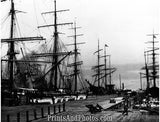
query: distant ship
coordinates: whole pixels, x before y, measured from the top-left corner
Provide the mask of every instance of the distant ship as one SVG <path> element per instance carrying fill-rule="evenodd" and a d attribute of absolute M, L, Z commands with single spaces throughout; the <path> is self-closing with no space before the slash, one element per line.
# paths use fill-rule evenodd
<path fill-rule="evenodd" d="M 153 41 L 146 42 L 149 44 L 150 42 L 151 46 L 151 49 L 147 50 L 144 53 L 145 61 L 145 65 L 146 66 L 142 67 L 143 72 L 139 73 L 141 74 L 141 78 L 146 78 L 146 84 L 147 82 L 146 90 L 146 94 L 149 95 L 150 95 L 155 98 L 158 97 L 159 97 L 159 89 L 158 85 L 159 81 L 159 67 L 158 56 L 159 56 L 158 52 L 159 48 L 157 46 L 156 48 L 156 43 L 158 43 L 158 41 L 155 41 L 156 37 L 158 34 L 154 34 L 154 33 L 147 36 L 152 36 Z"/>
<path fill-rule="evenodd" d="M 112 68 L 111 65 L 111 55 L 106 55 L 106 47 L 108 47 L 106 44 L 104 47 L 104 55 L 105 56 L 100 56 L 100 51 L 101 51 L 103 50 L 99 48 L 99 39 L 98 42 L 98 50 L 93 54 L 97 53 L 97 59 L 98 59 L 97 63 L 98 63 L 97 65 L 92 67 L 92 71 L 93 69 L 96 74 L 92 75 L 92 76 L 94 79 L 94 81 L 92 85 L 89 81 L 86 80 L 86 81 L 89 85 L 90 91 L 94 94 L 101 95 L 106 94 L 110 94 L 115 93 L 114 87 L 115 85 L 111 83 L 112 79 L 112 72 L 113 74 L 116 70 L 116 68 Z M 103 58 L 104 57 L 104 64 L 100 64 L 100 58 Z M 107 57 L 109 57 L 109 64 L 107 67 Z"/>

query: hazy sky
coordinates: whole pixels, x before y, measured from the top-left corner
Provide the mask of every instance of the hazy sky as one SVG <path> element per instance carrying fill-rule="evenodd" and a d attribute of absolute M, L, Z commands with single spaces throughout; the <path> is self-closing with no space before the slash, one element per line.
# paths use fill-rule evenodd
<path fill-rule="evenodd" d="M 84 65 L 95 65 L 96 61 L 96 56 L 92 54 L 97 50 L 98 38 L 100 41 L 100 47 L 104 49 L 104 44 L 110 45 L 107 49 L 108 54 L 111 54 L 112 62 L 114 64 L 140 63 L 144 62 L 143 53 L 145 46 L 146 48 L 145 42 L 151 40 L 151 38 L 145 35 L 152 33 L 154 28 L 155 33 L 159 33 L 160 29 L 160 0 L 57 0 L 57 9 L 70 9 L 70 12 L 59 13 L 58 22 L 73 22 L 76 17 L 77 25 L 83 27 L 77 32 L 85 35 L 78 38 L 78 42 L 86 42 L 86 44 L 79 46 L 81 53 L 83 62 L 84 60 Z M 16 0 L 15 8 L 19 10 L 27 12 L 26 14 L 19 13 L 17 17 L 24 23 L 29 27 L 36 28 L 35 26 L 45 24 L 40 14 L 42 12 L 49 11 L 53 10 L 53 5 L 54 0 Z M 6 14 L 10 7 L 8 2 L 2 2 L 1 5 L 1 14 L 3 18 Z M 23 31 L 23 35 L 26 36 L 34 32 L 20 25 L 22 27 L 21 31 Z M 62 42 L 66 43 L 71 43 L 70 39 L 64 37 L 65 41 Z M 4 34 L 5 35 L 3 30 L 2 35 L 2 38 Z M 63 31 L 62 27 L 59 29 Z M 159 37 L 156 38 L 159 40 Z"/>

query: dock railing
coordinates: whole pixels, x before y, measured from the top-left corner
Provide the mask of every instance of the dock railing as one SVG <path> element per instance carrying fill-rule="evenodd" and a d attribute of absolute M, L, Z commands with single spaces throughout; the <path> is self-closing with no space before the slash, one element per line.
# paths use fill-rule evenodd
<path fill-rule="evenodd" d="M 4 115 L 6 116 L 1 117 L 3 118 L 3 122 L 32 122 L 32 121 L 47 117 L 49 115 L 53 115 L 63 112 L 65 112 L 65 103 L 57 103 L 59 104 L 47 105 L 37 105 L 33 106 L 33 108 L 23 110 L 13 113 L 15 112 L 11 112 Z"/>

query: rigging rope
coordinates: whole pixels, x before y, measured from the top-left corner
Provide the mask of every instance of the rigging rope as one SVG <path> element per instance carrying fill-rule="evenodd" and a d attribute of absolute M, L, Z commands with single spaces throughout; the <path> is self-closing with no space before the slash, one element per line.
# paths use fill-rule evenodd
<path fill-rule="evenodd" d="M 46 25 L 47 23 L 43 15 L 42 16 L 43 19 L 45 23 Z M 51 29 L 49 28 L 51 27 L 47 27 L 50 32 L 51 33 L 52 33 Z"/>
<path fill-rule="evenodd" d="M 36 21 L 37 23 L 37 27 L 39 25 L 38 20 L 36 8 L 35 0 L 33 0 L 34 9 Z M 39 35 L 41 35 L 40 29 L 38 28 Z"/>
<path fill-rule="evenodd" d="M 4 16 L 4 21 L 3 19 L 1 25 L 3 25 L 6 21 L 10 15 L 8 13 L 8 16 L 7 14 L 5 18 Z"/>

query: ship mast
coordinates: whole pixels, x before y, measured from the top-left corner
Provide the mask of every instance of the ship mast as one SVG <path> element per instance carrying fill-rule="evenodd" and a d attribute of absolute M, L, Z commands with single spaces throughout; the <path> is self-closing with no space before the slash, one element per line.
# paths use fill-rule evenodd
<path fill-rule="evenodd" d="M 98 65 L 93 67 L 93 69 L 95 69 L 97 74 L 91 76 L 94 77 L 95 75 L 95 82 L 98 82 L 98 87 L 100 87 L 100 79 L 103 77 L 99 77 L 103 74 L 99 71 L 101 71 L 101 68 L 100 67 L 104 66 L 104 64 L 100 65 L 100 57 L 101 59 L 100 55 L 100 51 L 104 50 L 102 49 L 100 49 L 99 44 L 99 39 L 98 42 L 98 49 L 95 53 L 94 51 L 94 54 L 97 53 L 97 63 Z"/>
<path fill-rule="evenodd" d="M 111 76 L 112 71 L 111 66 L 111 55 L 109 55 L 109 70 L 110 68 L 109 72 L 110 70 L 109 77 L 109 82 L 110 80 L 109 84 L 111 85 L 112 75 Z"/>
<path fill-rule="evenodd" d="M 147 91 L 149 88 L 149 73 L 147 64 L 147 60 L 146 59 L 147 56 L 144 51 L 145 64 L 146 75 L 147 85 Z"/>
<path fill-rule="evenodd" d="M 152 72 L 151 72 L 153 80 L 153 87 L 156 87 L 156 79 L 157 75 L 156 77 L 157 73 L 156 68 L 156 64 L 155 57 L 156 59 L 155 54 L 156 56 L 155 49 L 155 43 L 159 43 L 157 42 L 155 42 L 156 35 L 157 35 L 159 34 L 154 34 L 154 31 L 153 34 L 149 34 L 148 36 L 152 36 L 153 41 L 148 42 L 148 43 L 152 43 L 152 50 L 148 51 L 148 52 L 152 52 L 151 56 L 152 54 Z"/>
<path fill-rule="evenodd" d="M 119 77 L 120 87 L 120 91 L 121 89 L 121 75 L 119 73 Z"/>
<path fill-rule="evenodd" d="M 74 23 L 75 29 L 74 28 L 75 34 L 75 38 L 74 36 L 75 40 L 75 62 L 76 64 L 77 60 L 77 46 L 76 42 L 77 44 L 76 36 L 77 38 L 76 33 L 76 22 Z M 75 91 L 77 91 L 77 65 L 75 64 L 74 73 L 75 73 Z"/>
<path fill-rule="evenodd" d="M 156 73 L 155 60 L 155 43 L 154 38 L 156 38 L 154 34 L 153 35 L 153 43 L 152 41 L 153 50 L 152 57 L 153 55 L 152 59 L 153 63 L 153 73 L 152 71 L 153 79 L 153 84 L 155 88 L 156 86 L 156 75 L 157 71 Z"/>
<path fill-rule="evenodd" d="M 57 14 L 56 10 L 57 12 L 56 7 L 56 0 L 54 2 L 54 10 L 55 8 L 54 13 L 54 26 L 55 24 L 54 29 L 54 42 L 53 53 L 57 53 L 58 47 L 58 39 L 57 24 Z M 58 78 L 57 74 L 58 66 L 56 66 L 54 70 L 51 71 L 50 82 L 51 84 L 52 82 L 53 74 L 54 76 L 54 88 L 55 92 L 57 89 L 57 76 Z M 53 55 L 53 60 L 52 67 L 55 63 L 56 65 L 58 61 L 58 56 L 56 55 L 54 57 Z"/>
<path fill-rule="evenodd" d="M 13 33 L 14 29 L 15 17 L 14 19 L 15 15 L 15 11 L 14 4 L 13 0 L 11 0 L 11 8 L 10 12 L 11 16 L 11 22 L 10 35 L 10 39 L 13 39 Z M 7 64 L 9 64 L 9 70 L 10 70 L 9 74 L 10 84 L 10 90 L 12 90 L 13 86 L 13 81 L 14 83 L 13 78 L 14 67 L 13 64 L 14 66 L 13 61 L 11 61 Z M 11 40 L 8 54 L 9 56 L 9 60 L 13 60 L 15 56 L 14 43 L 14 41 L 12 41 Z"/>
<path fill-rule="evenodd" d="M 76 29 L 81 27 L 76 27 L 76 22 L 74 22 L 74 35 L 75 33 L 74 38 L 74 50 L 75 54 L 74 61 L 75 63 L 74 67 L 75 81 L 75 93 L 77 90 L 77 74 L 78 76 L 77 63 L 76 65 L 77 61 L 77 56 L 78 52 L 77 45 L 77 36 L 78 36 L 76 31 L 78 30 Z M 80 34 L 79 36 L 81 36 Z"/>
<path fill-rule="evenodd" d="M 97 61 L 98 65 L 91 68 L 96 71 L 96 74 L 92 75 L 92 77 L 95 77 L 94 85 L 96 81 L 97 83 L 98 81 L 98 86 L 96 87 L 100 88 L 104 86 L 101 85 L 100 87 L 100 81 L 103 77 L 103 80 L 101 84 L 103 83 L 105 86 L 106 90 L 112 90 L 114 86 L 115 85 L 111 84 L 111 73 L 112 73 L 116 71 L 116 68 L 111 68 L 110 55 L 106 55 L 106 47 L 108 47 L 105 43 L 104 56 L 100 56 L 100 51 L 104 50 L 102 49 L 100 49 L 99 46 L 99 39 L 98 41 L 98 49 L 95 53 L 94 51 L 94 54 L 97 53 L 98 63 Z M 104 64 L 100 64 L 100 58 L 101 58 L 104 57 Z M 107 64 L 106 61 L 107 63 L 107 58 L 105 57 L 109 57 L 109 68 L 107 68 Z M 110 83 L 107 83 L 108 79 L 107 78 L 108 74 L 110 77 Z M 104 69 L 100 68 L 104 66 Z M 101 92 L 100 90 L 99 92 Z M 102 71 L 104 72 L 101 72 Z"/>
<path fill-rule="evenodd" d="M 69 29 L 74 29 L 74 35 L 72 36 L 67 36 L 70 37 L 74 37 L 74 44 L 68 44 L 68 47 L 70 45 L 74 45 L 74 64 L 73 62 L 74 66 L 74 75 L 75 85 L 74 92 L 78 91 L 77 90 L 77 86 L 78 78 L 79 71 L 77 66 L 82 64 L 84 62 L 80 61 L 77 61 L 77 57 L 79 53 L 78 52 L 77 45 L 80 44 L 85 44 L 85 42 L 77 43 L 77 36 L 81 36 L 84 34 L 77 34 L 77 29 L 80 29 L 82 27 L 77 27 L 76 24 L 76 20 L 74 23 L 74 27 Z"/>
<path fill-rule="evenodd" d="M 98 74 L 98 87 L 100 87 L 100 66 L 99 68 L 100 63 L 100 59 L 99 46 L 99 39 L 98 42 L 98 56 L 97 54 L 98 60 L 98 72 L 97 70 Z"/>
<path fill-rule="evenodd" d="M 107 62 L 106 55 L 107 57 L 106 52 L 106 47 L 108 47 L 105 43 L 104 50 L 104 56 L 105 68 L 105 78 L 104 76 L 105 80 L 105 88 L 107 85 L 107 74 L 106 76 L 107 72 Z"/>
<path fill-rule="evenodd" d="M 8 39 L 1 39 L 1 42 L 4 43 L 8 43 L 9 46 L 7 55 L 8 55 L 8 60 L 5 60 L 1 59 L 1 61 L 8 61 L 9 77 L 9 87 L 10 91 L 12 91 L 14 86 L 13 87 L 14 83 L 14 62 L 19 62 L 19 61 L 15 59 L 15 54 L 18 54 L 15 51 L 15 42 L 25 41 L 40 40 L 46 40 L 42 37 L 26 37 L 18 38 L 14 38 L 14 32 L 16 23 L 15 22 L 15 11 L 16 11 L 14 6 L 14 2 L 15 1 L 11 0 L 11 8 L 9 14 L 10 12 L 11 18 L 10 34 L 10 38 Z"/>
<path fill-rule="evenodd" d="M 41 14 L 49 14 L 54 13 L 54 24 L 39 26 L 38 27 L 38 28 L 47 27 L 54 26 L 54 32 L 53 37 L 54 35 L 54 41 L 53 52 L 52 54 L 50 53 L 52 56 L 53 64 L 52 62 L 52 67 L 56 64 L 57 64 L 59 60 L 58 57 L 59 50 L 58 47 L 58 33 L 59 33 L 57 28 L 59 27 L 57 26 L 63 25 L 74 24 L 72 23 L 57 23 L 57 12 L 69 11 L 68 9 L 64 10 L 57 10 L 56 5 L 56 0 L 54 0 L 54 11 L 44 12 Z M 60 69 L 59 66 L 60 65 L 56 65 L 54 69 L 51 70 L 50 79 L 50 84 L 49 86 L 52 90 L 53 86 L 53 76 L 54 78 L 54 90 L 57 91 L 58 87 L 57 89 L 58 79 L 58 70 Z M 44 56 L 46 55 L 45 53 Z"/>
<path fill-rule="evenodd" d="M 140 71 L 140 90 L 142 90 L 142 75 L 143 75 Z"/>

